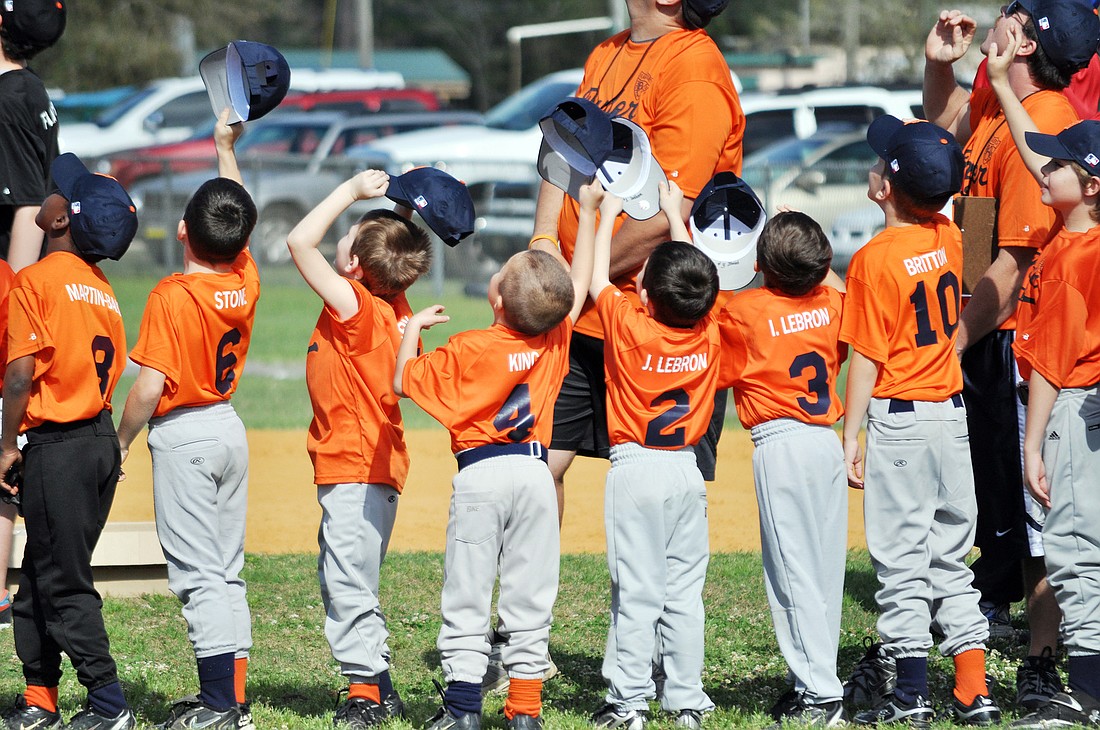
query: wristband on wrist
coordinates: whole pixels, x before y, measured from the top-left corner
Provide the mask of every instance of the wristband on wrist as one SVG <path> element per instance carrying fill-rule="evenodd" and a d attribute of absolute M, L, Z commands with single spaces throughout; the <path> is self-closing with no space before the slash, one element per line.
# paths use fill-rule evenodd
<path fill-rule="evenodd" d="M 537 241 L 540 240 L 548 240 L 556 247 L 560 244 L 557 238 L 551 235 L 547 234 L 540 234 L 532 237 L 529 242 L 529 247 Z"/>

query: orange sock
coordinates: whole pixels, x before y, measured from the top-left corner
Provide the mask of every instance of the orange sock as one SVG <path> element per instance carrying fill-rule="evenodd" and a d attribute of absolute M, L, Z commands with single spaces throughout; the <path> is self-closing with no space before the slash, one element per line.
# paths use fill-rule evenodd
<path fill-rule="evenodd" d="M 956 676 L 954 694 L 962 705 L 971 705 L 977 696 L 989 694 L 985 676 L 985 649 L 972 649 L 953 656 Z"/>
<path fill-rule="evenodd" d="M 248 667 L 248 657 L 235 658 L 234 665 L 234 677 L 236 701 L 239 704 L 246 702 L 246 687 Z"/>
<path fill-rule="evenodd" d="M 28 705 L 38 707 L 49 712 L 57 712 L 58 692 L 58 687 L 46 687 L 42 686 L 28 685 L 24 693 L 25 700 Z"/>
<path fill-rule="evenodd" d="M 378 684 L 358 683 L 351 683 L 349 686 L 349 699 L 358 698 L 369 700 L 380 705 L 381 701 L 379 686 Z"/>
<path fill-rule="evenodd" d="M 512 678 L 509 683 L 509 691 L 504 707 L 504 713 L 507 720 L 511 720 L 519 714 L 537 717 L 541 714 L 541 703 L 542 679 L 522 679 Z"/>

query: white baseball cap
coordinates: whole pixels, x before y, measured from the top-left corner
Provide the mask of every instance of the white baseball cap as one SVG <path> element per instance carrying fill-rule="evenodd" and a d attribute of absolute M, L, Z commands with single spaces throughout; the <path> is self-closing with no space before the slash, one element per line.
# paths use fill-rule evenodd
<path fill-rule="evenodd" d="M 756 244 L 767 218 L 759 199 L 751 188 L 732 172 L 720 172 L 705 186 L 696 199 L 689 217 L 689 224 L 694 244 L 714 261 L 719 273 L 720 289 L 726 291 L 740 289 L 749 285 L 756 274 Z"/>
<path fill-rule="evenodd" d="M 653 156 L 649 139 L 644 130 L 636 124 L 622 117 L 612 117 L 613 150 L 595 172 L 606 190 L 622 199 L 624 212 L 635 220 L 649 220 L 660 211 L 660 195 L 659 184 L 667 181 L 664 171 Z"/>

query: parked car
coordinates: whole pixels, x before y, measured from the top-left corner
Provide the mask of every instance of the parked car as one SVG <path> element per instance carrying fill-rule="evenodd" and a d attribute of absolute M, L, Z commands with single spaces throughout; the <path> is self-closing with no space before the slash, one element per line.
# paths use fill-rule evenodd
<path fill-rule="evenodd" d="M 294 225 L 341 182 L 363 167 L 361 160 L 345 158 L 343 153 L 351 147 L 392 134 L 432 126 L 457 125 L 475 121 L 480 115 L 467 112 L 430 112 L 406 114 L 377 114 L 350 118 L 337 113 L 283 113 L 264 120 L 248 131 L 238 144 L 238 159 L 244 180 L 257 205 L 260 216 L 250 244 L 257 259 L 268 263 L 284 262 L 290 258 L 285 244 L 287 235 Z M 151 245 L 160 244 L 164 260 L 170 264 L 178 258 L 173 239 L 177 223 L 193 191 L 215 173 L 212 165 L 203 170 L 151 178 L 134 186 L 130 194 L 139 209 L 139 236 Z"/>
<path fill-rule="evenodd" d="M 84 158 L 99 156 L 123 149 L 183 140 L 211 116 L 212 112 L 202 80 L 197 75 L 192 77 L 161 79 L 150 83 L 100 113 L 92 123 L 72 124 L 62 127 L 59 144 L 63 152 L 73 152 Z M 401 88 L 405 85 L 400 73 L 363 70 L 316 71 L 308 69 L 294 69 L 291 78 L 291 90 L 304 92 L 330 89 Z"/>
<path fill-rule="evenodd" d="M 96 165 L 97 169 L 114 177 L 127 189 L 143 178 L 163 174 L 177 174 L 209 168 L 217 160 L 212 133 L 217 120 L 209 113 L 206 120 L 193 135 L 183 141 L 120 151 L 101 158 Z M 361 89 L 289 94 L 272 115 L 254 124 L 262 124 L 289 111 L 334 112 L 355 115 L 385 112 L 404 112 L 439 111 L 439 99 L 431 92 L 413 89 Z M 255 136 L 250 133 L 241 140 L 239 153 L 247 152 Z M 470 120 L 480 119 L 480 115 L 471 114 Z"/>

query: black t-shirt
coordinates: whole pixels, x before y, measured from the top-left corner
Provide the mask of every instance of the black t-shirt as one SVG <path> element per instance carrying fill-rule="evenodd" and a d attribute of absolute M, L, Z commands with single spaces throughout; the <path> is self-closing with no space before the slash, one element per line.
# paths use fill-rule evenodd
<path fill-rule="evenodd" d="M 34 72 L 27 69 L 19 69 L 0 74 L 0 251 L 6 258 L 15 208 L 25 206 L 36 206 L 42 203 L 52 188 L 49 172 L 50 165 L 59 153 L 57 114 L 42 82 Z"/>

